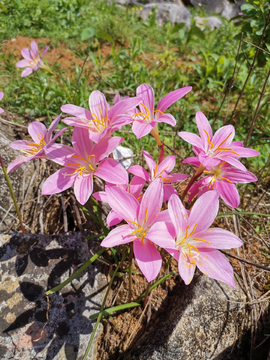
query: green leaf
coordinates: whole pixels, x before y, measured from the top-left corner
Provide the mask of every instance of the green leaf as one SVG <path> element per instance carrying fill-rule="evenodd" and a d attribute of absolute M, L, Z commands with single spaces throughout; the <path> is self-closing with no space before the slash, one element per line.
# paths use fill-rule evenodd
<path fill-rule="evenodd" d="M 90 27 L 85 29 L 82 31 L 81 37 L 82 41 L 83 41 L 87 40 L 91 38 L 96 34 L 96 30 L 94 28 Z"/>
<path fill-rule="evenodd" d="M 250 10 L 254 9 L 254 6 L 250 4 L 244 4 L 241 6 L 241 10 L 243 11 L 246 10 Z"/>
<path fill-rule="evenodd" d="M 103 39 L 109 42 L 114 43 L 114 41 L 112 37 L 108 34 L 102 30 L 99 30 L 97 34 L 98 37 Z"/>
<path fill-rule="evenodd" d="M 220 214 L 217 215 L 217 219 L 218 218 L 225 216 L 240 215 L 246 215 L 263 216 L 270 217 L 270 214 L 259 213 L 249 212 L 242 212 L 238 211 L 240 212 L 232 212 Z"/>

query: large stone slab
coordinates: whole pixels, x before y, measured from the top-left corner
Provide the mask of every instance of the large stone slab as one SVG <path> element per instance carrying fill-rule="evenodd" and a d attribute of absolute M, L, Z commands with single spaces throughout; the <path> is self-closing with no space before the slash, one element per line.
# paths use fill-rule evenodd
<path fill-rule="evenodd" d="M 93 321 L 88 320 L 91 314 L 97 312 L 103 299 L 107 281 L 105 276 L 101 273 L 100 263 L 96 262 L 81 274 L 78 278 L 58 292 L 53 294 L 46 298 L 45 292 L 66 279 L 84 262 L 90 258 L 89 245 L 82 233 L 46 235 L 19 234 L 7 235 L 0 235 L 1 246 L 0 251 L 0 310 L 1 314 L 0 331 L 0 356 L 1 360 L 13 359 L 18 360 L 40 359 L 51 360 L 81 360 L 88 344 L 94 325 Z M 88 359 L 96 360 L 97 344 L 96 340 Z M 97 340 L 102 330 L 102 324 L 95 335 Z M 96 252 L 99 249 L 92 249 Z"/>
<path fill-rule="evenodd" d="M 192 5 L 200 7 L 206 10 L 208 14 L 216 13 L 220 14 L 225 17 L 227 18 L 231 18 L 237 16 L 241 10 L 241 5 L 246 4 L 246 0 L 235 0 L 233 4 L 232 4 L 227 0 L 190 0 Z"/>
<path fill-rule="evenodd" d="M 139 338 L 131 350 L 123 356 L 125 360 L 198 360 L 246 360 L 250 359 L 257 360 L 266 360 L 269 347 L 269 341 L 265 343 L 254 351 L 253 357 L 249 358 L 250 342 L 250 335 L 244 336 L 243 323 L 246 331 L 251 326 L 250 311 L 245 307 L 246 295 L 241 285 L 236 282 L 236 290 L 225 284 L 214 280 L 203 275 L 197 275 L 188 287 L 181 283 L 173 296 L 169 297 L 165 308 L 161 310 L 160 315 L 145 334 Z M 264 313 L 264 329 L 258 322 L 256 346 L 265 338 L 264 334 L 269 334 L 270 327 L 269 316 Z M 257 315 L 260 314 L 259 307 L 263 314 L 269 304 L 266 302 L 257 308 Z M 261 336 L 258 336 L 259 331 Z"/>

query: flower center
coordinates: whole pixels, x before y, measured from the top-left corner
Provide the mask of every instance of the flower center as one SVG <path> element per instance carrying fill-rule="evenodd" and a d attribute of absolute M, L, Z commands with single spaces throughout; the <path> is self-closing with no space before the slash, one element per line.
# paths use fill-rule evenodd
<path fill-rule="evenodd" d="M 132 235 L 136 234 L 134 239 L 132 240 L 140 239 L 141 241 L 141 246 L 143 246 L 143 241 L 145 237 L 149 230 L 150 226 L 149 226 L 145 228 L 144 226 L 147 220 L 148 206 L 145 211 L 144 222 L 142 226 L 140 225 L 136 222 L 135 221 L 127 220 L 127 222 L 135 225 L 136 227 L 136 229 L 133 228 L 132 230 L 133 230 L 130 235 Z"/>
<path fill-rule="evenodd" d="M 79 172 L 80 175 L 88 175 L 95 172 L 96 168 L 96 166 L 92 161 L 91 163 L 91 158 L 95 156 L 96 155 L 89 155 L 87 159 L 84 158 L 79 156 L 74 155 L 71 157 L 76 158 L 77 158 L 84 161 L 85 162 L 84 164 L 76 163 L 71 163 L 67 164 L 67 166 L 71 166 L 75 165 L 79 167 L 78 168 L 74 170 L 71 174 L 69 174 L 70 176 L 77 172 Z"/>
<path fill-rule="evenodd" d="M 31 156 L 34 155 L 43 149 L 43 148 L 46 144 L 45 140 L 44 142 L 43 134 L 41 133 L 37 135 L 37 136 L 40 142 L 38 145 L 38 143 L 30 142 L 27 144 L 32 145 L 35 147 L 25 150 L 21 150 L 22 152 L 27 154 L 27 156 Z"/>
<path fill-rule="evenodd" d="M 100 133 L 103 132 L 106 127 L 107 127 L 110 120 L 107 115 L 107 109 L 105 109 L 105 113 L 104 117 L 100 107 L 98 107 L 99 111 L 99 115 L 92 113 L 91 114 L 93 118 L 90 122 L 89 127 L 90 125 L 90 130 L 96 132 Z"/>
<path fill-rule="evenodd" d="M 205 173 L 209 173 L 210 179 L 209 183 L 208 184 L 208 190 L 213 190 L 217 179 L 221 179 L 231 183 L 232 182 L 228 179 L 222 176 L 220 176 L 222 172 L 222 168 L 220 167 L 226 162 L 222 162 L 217 166 L 211 167 L 211 170 L 206 170 L 202 171 Z M 212 178 L 211 176 L 212 174 Z"/>
<path fill-rule="evenodd" d="M 232 134 L 232 132 L 217 146 L 215 150 L 212 150 L 214 146 L 214 145 L 211 141 L 210 137 L 208 133 L 204 128 L 203 130 L 207 136 L 207 140 L 209 147 L 208 154 L 206 155 L 210 156 L 214 156 L 217 155 L 216 152 L 227 153 L 231 153 L 235 154 L 239 156 L 239 154 L 232 150 L 234 149 L 231 148 L 226 148 L 221 146 L 229 139 L 229 138 Z"/>
<path fill-rule="evenodd" d="M 149 110 L 145 104 L 141 103 L 140 104 L 145 110 L 145 112 L 140 112 L 133 115 L 132 117 L 135 118 L 139 116 L 140 118 L 134 120 L 141 120 L 142 115 L 143 117 L 142 119 L 144 124 L 144 121 L 146 121 L 146 123 L 150 123 L 153 120 L 151 114 L 150 110 Z M 156 113 L 157 112 L 162 114 L 163 115 L 165 114 L 159 110 L 155 110 L 154 113 Z"/>

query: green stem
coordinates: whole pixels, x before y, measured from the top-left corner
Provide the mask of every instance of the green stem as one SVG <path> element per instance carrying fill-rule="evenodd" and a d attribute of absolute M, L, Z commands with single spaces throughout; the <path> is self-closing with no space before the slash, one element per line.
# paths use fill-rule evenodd
<path fill-rule="evenodd" d="M 103 310 L 105 306 L 107 298 L 116 274 L 119 268 L 125 260 L 126 258 L 126 256 L 125 253 L 121 261 L 118 265 L 112 277 L 105 295 L 103 300 L 99 314 L 93 331 L 89 342 L 85 353 L 83 359 L 84 360 L 86 360 L 92 344 L 98 326 L 102 317 Z"/>
<path fill-rule="evenodd" d="M 238 211 L 240 212 L 232 212 L 220 214 L 219 214 L 215 217 L 218 218 L 225 216 L 240 215 L 252 215 L 263 216 L 270 217 L 270 214 L 261 213 L 249 212 L 242 212 Z"/>
<path fill-rule="evenodd" d="M 132 292 L 132 266 L 133 250 L 133 244 L 131 241 L 130 246 L 129 263 L 129 295 L 128 300 L 129 304 L 131 302 Z"/>
<path fill-rule="evenodd" d="M 145 309 L 146 303 L 147 305 L 148 296 L 151 284 L 151 283 L 150 281 L 147 285 L 146 291 L 145 292 L 145 296 L 143 302 L 143 306 Z"/>
<path fill-rule="evenodd" d="M 10 193 L 16 210 L 20 225 L 22 232 L 25 233 L 25 231 L 22 220 L 21 216 L 17 203 L 14 192 L 12 186 L 12 185 L 9 178 L 6 167 L 4 165 L 1 155 L 0 156 L 0 163 L 2 167 L 4 173 L 5 179 L 9 188 Z"/>
<path fill-rule="evenodd" d="M 182 203 L 184 199 L 190 188 L 196 180 L 200 177 L 203 172 L 204 167 L 203 166 L 201 163 L 198 169 L 197 169 L 195 173 L 190 180 L 182 195 L 181 199 Z"/>
<path fill-rule="evenodd" d="M 50 68 L 46 66 L 46 67 L 43 68 L 55 77 L 53 78 L 57 79 L 56 80 L 64 90 L 66 93 L 72 105 L 73 101 L 70 94 L 66 88 L 63 84 L 58 76 L 59 75 L 57 75 L 50 69 L 48 69 Z"/>

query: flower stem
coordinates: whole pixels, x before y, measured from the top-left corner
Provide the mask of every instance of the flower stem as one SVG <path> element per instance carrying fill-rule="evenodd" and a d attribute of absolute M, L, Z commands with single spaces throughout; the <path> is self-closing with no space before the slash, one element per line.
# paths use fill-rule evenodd
<path fill-rule="evenodd" d="M 151 284 L 151 283 L 150 281 L 147 285 L 146 291 L 145 292 L 145 296 L 143 302 L 143 306 L 145 309 L 145 307 L 147 303 L 149 291 Z"/>
<path fill-rule="evenodd" d="M 164 154 L 164 145 L 162 142 L 161 145 L 159 147 L 159 164 L 162 162 Z"/>
<path fill-rule="evenodd" d="M 128 300 L 129 304 L 131 302 L 132 288 L 132 266 L 133 250 L 133 244 L 131 241 L 130 246 L 129 263 L 129 295 Z"/>
<path fill-rule="evenodd" d="M 0 163 L 2 167 L 4 173 L 5 179 L 9 188 L 10 193 L 12 197 L 17 214 L 20 224 L 21 229 L 24 234 L 25 232 L 25 231 L 22 220 L 21 216 L 17 203 L 13 189 L 9 177 L 7 173 L 7 171 L 4 165 L 1 155 L 0 156 Z"/>
<path fill-rule="evenodd" d="M 57 75 L 51 70 L 46 66 L 45 68 L 44 66 L 44 69 L 54 76 L 57 82 L 59 83 L 66 93 L 72 105 L 73 101 L 70 94 L 66 88 L 63 84 L 58 76 L 59 75 Z"/>
<path fill-rule="evenodd" d="M 182 203 L 184 199 L 190 188 L 196 180 L 200 177 L 203 172 L 204 168 L 202 164 L 201 163 L 198 169 L 197 169 L 195 173 L 190 180 L 182 195 L 181 199 Z"/>

